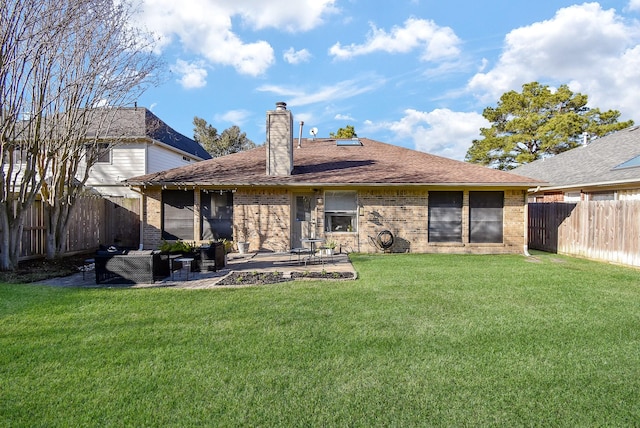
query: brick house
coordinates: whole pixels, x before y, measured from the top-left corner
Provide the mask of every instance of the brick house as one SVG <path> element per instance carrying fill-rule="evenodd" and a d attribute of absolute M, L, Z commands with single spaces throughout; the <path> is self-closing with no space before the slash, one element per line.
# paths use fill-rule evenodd
<path fill-rule="evenodd" d="M 249 242 L 251 250 L 282 251 L 303 246 L 300 240 L 311 237 L 332 241 L 345 251 L 380 252 L 375 239 L 381 231 L 390 231 L 394 238 L 392 252 L 447 253 L 517 253 L 526 250 L 526 192 L 541 182 L 519 176 L 363 138 L 345 140 L 293 137 L 294 117 L 284 103 L 278 103 L 275 110 L 267 111 L 266 144 L 254 149 L 177 168 L 132 178 L 125 182 L 144 194 L 143 232 L 142 241 L 145 248 L 156 248 L 162 241 L 180 239 L 199 242 L 222 238 Z"/>

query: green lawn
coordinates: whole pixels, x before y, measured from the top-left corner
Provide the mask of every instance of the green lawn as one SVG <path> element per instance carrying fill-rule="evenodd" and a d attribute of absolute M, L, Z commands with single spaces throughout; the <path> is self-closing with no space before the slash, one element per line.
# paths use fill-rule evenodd
<path fill-rule="evenodd" d="M 0 426 L 324 426 L 638 426 L 640 422 L 640 271 L 605 264 L 539 253 L 529 260 L 521 256 L 352 255 L 359 281 L 292 282 L 251 288 L 206 290 L 142 289 L 76 289 L 0 284 Z"/>

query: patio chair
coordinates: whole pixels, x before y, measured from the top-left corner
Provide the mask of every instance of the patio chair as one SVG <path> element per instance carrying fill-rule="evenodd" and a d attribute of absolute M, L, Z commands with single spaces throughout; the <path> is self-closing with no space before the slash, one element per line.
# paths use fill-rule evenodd
<path fill-rule="evenodd" d="M 306 254 L 310 254 L 311 250 L 308 248 L 300 247 L 296 247 L 298 248 L 293 248 L 289 251 L 290 257 L 289 261 L 291 262 L 292 260 L 293 255 L 297 255 L 297 261 L 299 265 L 301 262 L 301 256 Z"/>
<path fill-rule="evenodd" d="M 215 272 L 219 269 L 225 267 L 225 253 L 224 244 L 221 242 L 215 242 L 208 246 L 202 246 L 199 251 L 200 255 L 199 266 L 198 266 L 200 271 L 211 270 Z"/>

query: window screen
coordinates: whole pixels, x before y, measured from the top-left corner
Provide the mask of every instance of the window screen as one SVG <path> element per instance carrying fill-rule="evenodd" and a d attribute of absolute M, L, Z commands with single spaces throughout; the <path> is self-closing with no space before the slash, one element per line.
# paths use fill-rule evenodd
<path fill-rule="evenodd" d="M 431 191 L 428 196 L 428 220 L 429 242 L 462 242 L 462 214 L 463 192 L 459 191 Z"/>
<path fill-rule="evenodd" d="M 202 240 L 209 240 L 226 239 L 232 240 L 233 230 L 232 232 L 233 214 L 233 193 L 225 191 L 213 191 L 209 192 L 201 192 L 201 220 Z"/>
<path fill-rule="evenodd" d="M 469 193 L 469 219 L 470 225 L 469 238 L 472 243 L 503 243 L 503 216 L 504 192 L 500 191 L 473 191 Z"/>
<path fill-rule="evenodd" d="M 186 240 L 194 240 L 194 214 L 193 210 L 194 200 L 194 195 L 193 191 L 174 190 L 162 190 L 162 197 L 163 206 L 162 217 L 162 238 L 166 240 L 175 240 L 179 239 Z"/>
<path fill-rule="evenodd" d="M 343 192 L 338 191 L 334 192 L 325 192 L 325 227 L 327 232 L 351 232 L 356 231 L 357 225 L 357 196 L 356 192 L 345 191 Z"/>

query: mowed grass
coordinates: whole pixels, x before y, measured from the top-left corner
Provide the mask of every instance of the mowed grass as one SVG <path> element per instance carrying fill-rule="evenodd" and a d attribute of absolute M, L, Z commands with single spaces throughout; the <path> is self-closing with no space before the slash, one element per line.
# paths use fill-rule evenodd
<path fill-rule="evenodd" d="M 351 255 L 360 277 L 357 281 L 306 281 L 237 289 L 196 290 L 150 289 L 69 289 L 23 285 L 0 284 L 0 426 L 490 426 L 638 426 L 640 422 L 640 270 L 540 253 L 531 259 L 520 256 L 378 255 Z"/>

